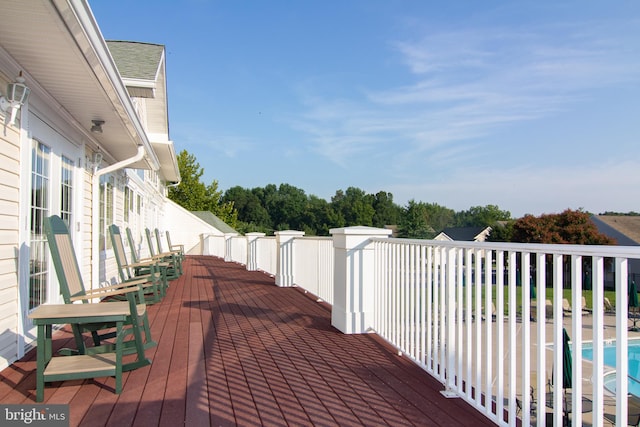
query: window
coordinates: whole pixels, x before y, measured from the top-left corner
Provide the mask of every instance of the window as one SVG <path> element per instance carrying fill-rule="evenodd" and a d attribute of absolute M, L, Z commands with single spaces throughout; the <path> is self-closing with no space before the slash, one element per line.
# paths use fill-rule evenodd
<path fill-rule="evenodd" d="M 61 160 L 61 171 L 60 204 L 60 216 L 71 230 L 71 217 L 73 205 L 73 171 L 74 165 L 73 161 L 62 155 Z"/>
<path fill-rule="evenodd" d="M 127 223 L 131 222 L 130 221 L 130 213 L 133 209 L 133 192 L 130 188 L 125 186 L 124 191 L 124 221 Z"/>
<path fill-rule="evenodd" d="M 99 208 L 100 220 L 100 224 L 99 247 L 102 251 L 111 248 L 111 241 L 107 238 L 108 234 L 108 228 L 114 221 L 114 180 L 112 176 L 108 175 L 104 175 L 100 177 L 100 204 Z"/>
<path fill-rule="evenodd" d="M 49 214 L 50 171 L 51 153 L 50 148 L 36 140 L 33 140 L 32 150 L 31 181 L 30 235 L 29 284 L 29 311 L 48 301 L 48 274 L 49 270 L 46 243 L 43 227 L 43 221 Z"/>

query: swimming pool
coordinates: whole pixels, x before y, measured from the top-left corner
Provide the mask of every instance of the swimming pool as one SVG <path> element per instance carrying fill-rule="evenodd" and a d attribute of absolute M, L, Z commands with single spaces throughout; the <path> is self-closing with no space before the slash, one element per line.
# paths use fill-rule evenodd
<path fill-rule="evenodd" d="M 628 392 L 636 396 L 640 396 L 640 339 L 628 339 L 628 373 L 629 377 L 628 388 Z M 616 368 L 616 342 L 614 340 L 605 342 L 604 347 L 604 365 L 612 368 Z M 615 395 L 616 389 L 616 378 L 615 371 L 605 374 L 604 379 L 604 387 Z M 593 359 L 593 348 L 592 343 L 584 343 L 582 351 L 583 358 L 592 361 Z"/>

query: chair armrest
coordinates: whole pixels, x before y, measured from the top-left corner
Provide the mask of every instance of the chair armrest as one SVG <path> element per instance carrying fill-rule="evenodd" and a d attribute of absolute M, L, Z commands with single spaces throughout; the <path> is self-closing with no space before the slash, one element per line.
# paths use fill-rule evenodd
<path fill-rule="evenodd" d="M 113 287 L 108 287 L 87 291 L 85 295 L 76 296 L 69 299 L 73 302 L 76 301 L 89 300 L 95 298 L 103 298 L 108 296 L 117 295 L 121 295 L 133 292 L 137 292 L 140 288 L 135 284 L 130 284 L 130 285 L 123 287 L 115 289 L 107 289 L 110 288 L 115 288 Z"/>
<path fill-rule="evenodd" d="M 132 268 L 145 267 L 149 267 L 154 265 L 158 263 L 157 262 L 153 260 L 149 259 L 145 259 L 145 260 L 138 261 L 138 262 L 125 265 L 122 266 L 122 268 Z"/>

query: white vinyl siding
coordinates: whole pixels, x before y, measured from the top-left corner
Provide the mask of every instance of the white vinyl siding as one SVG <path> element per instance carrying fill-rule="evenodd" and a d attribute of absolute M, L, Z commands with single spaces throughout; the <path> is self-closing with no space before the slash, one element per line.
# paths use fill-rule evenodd
<path fill-rule="evenodd" d="M 20 308 L 17 285 L 18 281 L 17 258 L 16 250 L 19 246 L 19 205 L 20 183 L 20 157 L 19 134 L 14 127 L 8 126 L 0 135 L 0 369 L 4 369 L 18 357 L 17 342 L 19 332 L 18 323 Z M 5 82 L 0 79 L 0 87 L 4 87 Z"/>

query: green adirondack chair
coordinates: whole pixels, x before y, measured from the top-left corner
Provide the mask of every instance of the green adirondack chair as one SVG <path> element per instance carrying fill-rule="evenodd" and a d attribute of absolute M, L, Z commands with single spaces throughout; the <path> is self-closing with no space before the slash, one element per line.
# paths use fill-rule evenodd
<path fill-rule="evenodd" d="M 150 260 L 141 262 L 129 263 L 126 254 L 120 229 L 117 225 L 113 224 L 109 227 L 109 232 L 121 282 L 125 283 L 142 280 L 147 280 L 142 285 L 146 303 L 151 304 L 159 302 L 166 295 L 167 281 L 167 266 L 159 260 Z"/>
<path fill-rule="evenodd" d="M 167 276 L 168 280 L 173 280 L 179 278 L 181 274 L 181 266 L 179 261 L 175 255 L 170 253 L 161 253 L 157 250 L 151 235 L 151 231 L 147 228 L 145 230 L 146 237 L 150 252 L 151 258 L 156 259 L 160 259 L 170 264 L 167 270 Z"/>
<path fill-rule="evenodd" d="M 170 243 L 167 250 L 165 252 L 161 237 L 161 233 L 157 227 L 154 231 L 156 239 L 158 251 L 159 254 L 164 254 L 169 255 L 175 258 L 177 263 L 177 267 L 181 276 L 183 272 L 182 263 L 184 259 L 183 253 L 178 249 L 172 249 Z"/>
<path fill-rule="evenodd" d="M 111 297 L 124 295 L 131 305 L 131 314 L 125 323 L 127 335 L 133 335 L 134 339 L 125 343 L 124 354 L 138 353 L 138 357 L 135 361 L 127 364 L 123 369 L 129 370 L 150 364 L 149 360 L 144 357 L 144 350 L 157 344 L 152 340 L 145 303 L 140 302 L 144 299 L 139 283 L 132 282 L 102 287 L 90 290 L 85 290 L 74 248 L 72 244 L 68 227 L 59 216 L 51 216 L 44 219 L 44 229 L 63 298 L 65 304 L 72 304 L 78 301 L 89 304 L 94 299 L 107 300 Z M 114 352 L 114 344 L 104 341 L 115 337 L 113 330 L 115 323 L 93 323 L 71 324 L 77 348 L 76 350 L 65 349 L 61 354 L 96 354 Z M 82 332 L 90 332 L 95 346 L 86 348 Z"/>
<path fill-rule="evenodd" d="M 173 245 L 171 240 L 169 231 L 167 230 L 166 229 L 165 233 L 168 246 L 171 251 L 177 251 L 179 254 L 182 260 L 184 260 L 186 253 L 185 255 L 184 249 L 184 245 L 180 244 Z"/>
<path fill-rule="evenodd" d="M 159 256 L 144 258 L 140 259 L 135 249 L 137 245 L 134 239 L 131 229 L 127 227 L 126 232 L 128 241 L 131 248 L 131 257 L 133 263 L 150 262 L 160 262 L 165 270 L 165 276 L 168 280 L 172 280 L 176 278 L 173 267 L 169 262 L 163 261 L 163 257 Z M 169 283 L 167 280 L 167 288 L 169 287 Z"/>

